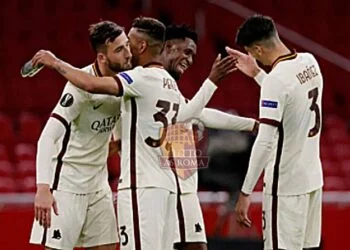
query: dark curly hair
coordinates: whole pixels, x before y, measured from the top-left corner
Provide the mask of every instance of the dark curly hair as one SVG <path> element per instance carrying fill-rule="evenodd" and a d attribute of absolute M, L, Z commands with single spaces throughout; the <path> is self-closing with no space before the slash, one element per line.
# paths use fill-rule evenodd
<path fill-rule="evenodd" d="M 180 25 L 171 25 L 167 26 L 166 30 L 165 39 L 166 41 L 174 39 L 183 39 L 188 38 L 192 40 L 196 43 L 198 42 L 198 36 L 196 32 L 188 26 L 184 24 Z"/>
<path fill-rule="evenodd" d="M 93 49 L 96 53 L 101 51 L 104 52 L 106 48 L 106 44 L 109 42 L 113 42 L 119 35 L 121 35 L 124 30 L 124 28 L 113 22 L 109 21 L 103 21 L 93 24 L 91 24 L 89 28 L 89 37 L 90 43 Z"/>
<path fill-rule="evenodd" d="M 254 15 L 245 20 L 245 21 L 240 27 L 237 32 L 236 39 L 236 44 L 243 47 L 246 46 L 248 47 L 254 44 L 254 43 L 264 41 L 276 36 L 277 34 L 276 28 L 274 22 L 271 17 L 260 15 Z"/>

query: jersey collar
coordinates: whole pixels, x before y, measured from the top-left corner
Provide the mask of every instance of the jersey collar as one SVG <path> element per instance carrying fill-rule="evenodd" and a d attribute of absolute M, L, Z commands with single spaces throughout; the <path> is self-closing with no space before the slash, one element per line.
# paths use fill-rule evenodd
<path fill-rule="evenodd" d="M 164 68 L 164 67 L 161 63 L 157 62 L 150 62 L 142 66 L 145 68 L 149 67 Z"/>
<path fill-rule="evenodd" d="M 282 61 L 295 59 L 297 56 L 296 50 L 294 49 L 289 51 L 292 51 L 289 54 L 283 55 L 279 57 L 273 62 L 271 67 L 274 68 L 278 63 Z"/>
<path fill-rule="evenodd" d="M 97 60 L 96 60 L 92 66 L 93 68 L 93 70 L 95 74 L 95 76 L 102 77 L 103 76 L 99 68 Z"/>

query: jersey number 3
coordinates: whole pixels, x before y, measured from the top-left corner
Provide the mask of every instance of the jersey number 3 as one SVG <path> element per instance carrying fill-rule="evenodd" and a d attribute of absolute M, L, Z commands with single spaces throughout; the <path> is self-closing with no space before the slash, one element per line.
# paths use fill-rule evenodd
<path fill-rule="evenodd" d="M 316 102 L 318 97 L 318 88 L 314 88 L 308 92 L 308 96 L 310 100 L 312 97 L 312 103 L 310 107 L 310 110 L 315 112 L 316 118 L 314 127 L 309 130 L 308 137 L 312 137 L 318 134 L 319 130 L 320 130 L 321 122 L 320 115 L 320 111 L 319 107 Z"/>
<path fill-rule="evenodd" d="M 161 110 L 153 115 L 154 121 L 156 122 L 160 122 L 163 124 L 163 128 L 162 133 L 159 139 L 155 139 L 151 137 L 150 136 L 145 139 L 146 144 L 152 147 L 159 147 L 162 145 L 167 133 L 167 128 L 169 124 L 166 114 L 170 111 L 171 105 L 171 103 L 167 101 L 163 100 L 158 100 L 156 107 L 161 108 Z M 174 103 L 172 106 L 172 110 L 176 112 L 175 113 L 171 120 L 171 124 L 175 124 L 179 109 L 179 104 Z"/>

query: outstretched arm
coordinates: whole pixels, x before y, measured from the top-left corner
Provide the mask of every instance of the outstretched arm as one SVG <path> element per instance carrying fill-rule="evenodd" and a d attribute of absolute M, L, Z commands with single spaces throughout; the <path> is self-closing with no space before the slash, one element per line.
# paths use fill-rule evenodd
<path fill-rule="evenodd" d="M 179 122 L 187 121 L 193 118 L 198 118 L 209 101 L 217 88 L 217 86 L 222 79 L 231 73 L 236 70 L 235 65 L 236 62 L 235 59 L 229 56 L 221 60 L 221 55 L 219 54 L 214 62 L 208 78 L 205 80 L 200 89 L 196 94 L 190 101 L 186 103 L 186 102 L 182 103 L 177 120 Z"/>
<path fill-rule="evenodd" d="M 203 122 L 206 127 L 210 128 L 227 130 L 246 131 L 256 131 L 259 123 L 255 119 L 243 117 L 226 113 L 215 109 L 208 108 L 204 108 L 204 109 L 200 116 L 199 115 L 199 120 Z"/>
<path fill-rule="evenodd" d="M 81 70 L 59 59 L 52 53 L 49 51 L 41 50 L 33 57 L 32 62 L 34 67 L 40 64 L 44 65 L 50 68 L 54 69 L 74 85 L 86 91 L 93 93 L 108 94 L 112 95 L 121 96 L 122 94 L 122 90 L 113 77 L 96 77 Z"/>

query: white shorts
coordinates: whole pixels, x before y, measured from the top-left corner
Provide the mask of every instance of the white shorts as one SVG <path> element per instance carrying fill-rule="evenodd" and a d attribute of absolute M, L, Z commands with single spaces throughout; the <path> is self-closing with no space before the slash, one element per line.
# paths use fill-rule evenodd
<path fill-rule="evenodd" d="M 175 243 L 205 243 L 207 242 L 206 238 L 205 227 L 201 208 L 197 193 L 187 193 L 178 195 L 177 212 L 177 228 L 176 232 Z"/>
<path fill-rule="evenodd" d="M 60 191 L 53 191 L 53 195 L 56 199 L 58 210 L 58 216 L 55 215 L 52 208 L 51 219 L 51 227 L 46 230 L 36 221 L 34 221 L 30 239 L 30 243 L 35 244 L 41 244 L 51 248 L 66 250 L 72 249 L 75 247 L 90 247 L 116 243 L 119 241 L 118 238 L 117 227 L 112 194 L 110 188 L 89 194 L 76 194 Z"/>
<path fill-rule="evenodd" d="M 263 207 L 263 221 L 264 249 L 266 250 L 279 249 L 287 249 L 300 250 L 304 248 L 312 248 L 319 247 L 321 238 L 321 219 L 322 197 L 322 188 L 307 194 L 292 196 L 280 196 L 274 197 L 271 195 L 264 194 Z"/>
<path fill-rule="evenodd" d="M 173 249 L 173 245 L 175 233 L 176 222 L 176 194 L 164 189 L 158 188 L 141 188 L 137 189 L 127 189 L 119 190 L 117 196 L 117 209 L 119 229 L 120 245 L 120 250 L 167 250 Z"/>

